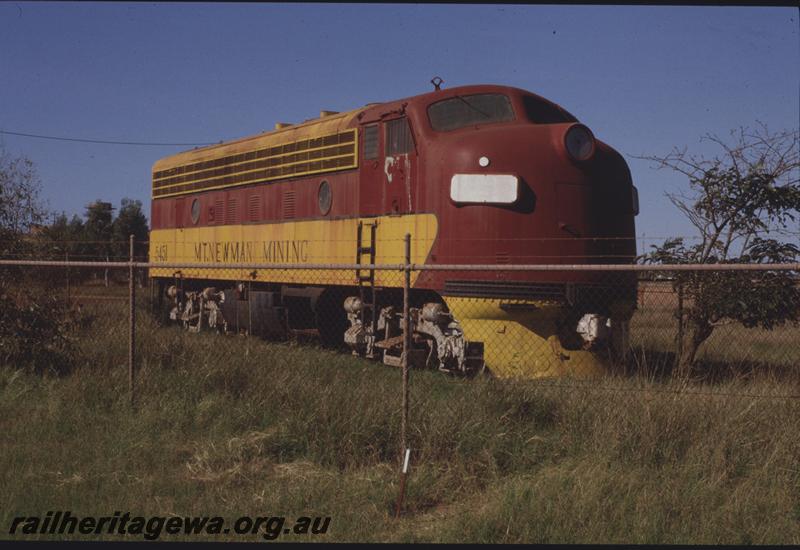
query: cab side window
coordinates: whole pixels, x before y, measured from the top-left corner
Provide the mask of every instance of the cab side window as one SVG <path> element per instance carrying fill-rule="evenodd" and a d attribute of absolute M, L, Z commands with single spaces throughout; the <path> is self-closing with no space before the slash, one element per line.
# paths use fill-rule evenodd
<path fill-rule="evenodd" d="M 413 139 L 407 119 L 404 117 L 386 122 L 386 156 L 406 154 L 412 151 L 414 147 Z"/>

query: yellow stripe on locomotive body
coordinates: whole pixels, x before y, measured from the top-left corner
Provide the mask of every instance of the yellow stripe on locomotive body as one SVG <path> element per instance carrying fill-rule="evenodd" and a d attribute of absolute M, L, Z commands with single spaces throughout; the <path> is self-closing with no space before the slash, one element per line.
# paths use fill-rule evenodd
<path fill-rule="evenodd" d="M 150 245 L 150 261 L 154 263 L 207 263 L 211 269 L 181 269 L 182 278 L 239 281 L 245 280 L 306 285 L 358 285 L 355 270 L 258 270 L 253 278 L 250 270 L 225 268 L 225 264 L 248 263 L 279 263 L 292 264 L 355 263 L 359 222 L 364 225 L 363 235 L 368 235 L 367 226 L 377 224 L 375 264 L 400 264 L 404 262 L 404 239 L 406 234 L 412 234 L 411 251 L 412 263 L 425 263 L 438 233 L 438 220 L 434 214 L 414 214 L 408 215 L 326 220 L 285 221 L 270 223 L 152 230 Z M 375 282 L 377 286 L 402 287 L 402 278 L 398 271 L 375 270 Z M 150 272 L 152 277 L 172 277 L 177 269 L 153 267 Z M 418 275 L 412 272 L 412 285 Z"/>

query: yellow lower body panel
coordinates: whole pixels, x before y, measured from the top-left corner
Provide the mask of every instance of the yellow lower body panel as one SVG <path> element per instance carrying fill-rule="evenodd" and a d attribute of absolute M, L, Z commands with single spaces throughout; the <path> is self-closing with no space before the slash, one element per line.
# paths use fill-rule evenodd
<path fill-rule="evenodd" d="M 411 262 L 424 264 L 438 233 L 437 217 L 432 214 L 414 214 L 371 218 L 291 221 L 263 224 L 246 224 L 153 230 L 150 235 L 150 261 L 154 263 L 207 263 L 209 268 L 181 269 L 183 278 L 241 281 L 245 280 L 314 285 L 358 285 L 356 270 L 269 269 L 256 271 L 230 268 L 225 264 L 260 263 L 289 264 L 295 266 L 305 264 L 352 264 L 357 262 L 358 226 L 362 223 L 362 246 L 370 246 L 371 225 L 375 225 L 375 264 L 403 264 L 405 256 L 404 239 L 406 234 L 412 235 L 411 248 Z M 377 286 L 400 287 L 403 280 L 401 271 L 378 270 L 375 274 Z M 155 277 L 172 277 L 176 268 L 151 269 L 151 275 Z M 370 254 L 362 254 L 360 263 L 369 263 Z M 412 285 L 418 276 L 415 272 L 412 277 Z"/>
<path fill-rule="evenodd" d="M 606 375 L 610 366 L 607 358 L 599 353 L 586 350 L 568 350 L 563 348 L 557 329 L 559 319 L 565 315 L 565 310 L 556 304 L 528 301 L 445 297 L 448 307 L 460 324 L 468 341 L 484 342 L 484 357 L 487 367 L 492 374 L 501 378 L 530 378 L 570 376 L 575 377 L 592 377 Z"/>

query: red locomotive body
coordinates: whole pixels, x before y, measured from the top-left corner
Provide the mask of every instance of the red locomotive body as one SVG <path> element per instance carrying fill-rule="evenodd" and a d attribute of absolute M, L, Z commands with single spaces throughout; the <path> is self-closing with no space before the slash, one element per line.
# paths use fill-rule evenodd
<path fill-rule="evenodd" d="M 220 260 L 219 242 L 241 242 L 241 251 L 226 261 L 338 263 L 363 261 L 357 248 L 371 248 L 372 257 L 398 263 L 399 238 L 408 231 L 416 241 L 413 261 L 418 264 L 573 264 L 630 263 L 635 256 L 634 218 L 639 204 L 624 158 L 558 105 L 522 89 L 480 84 L 442 90 L 317 119 L 268 134 L 185 153 L 157 162 L 154 171 L 152 261 L 185 260 L 224 264 L 227 252 Z M 570 271 L 422 271 L 415 277 L 414 288 L 424 300 L 439 300 L 448 314 L 472 342 L 482 342 L 489 368 L 501 374 L 530 376 L 595 372 L 602 367 L 590 352 L 569 348 L 561 328 L 567 318 L 572 325 L 586 313 L 611 319 L 617 333 L 623 332 L 635 302 L 634 274 Z M 358 292 L 359 281 L 352 272 L 327 279 L 323 284 L 301 274 L 287 280 L 264 272 L 257 279 L 275 304 L 301 286 L 311 289 L 310 309 L 319 312 L 323 305 Z M 343 339 L 363 351 L 377 342 L 376 305 L 372 306 L 373 326 L 369 328 L 364 304 L 349 302 L 352 332 Z M 238 282 L 243 276 L 218 272 L 214 276 L 199 275 L 182 281 L 187 287 Z M 501 349 L 510 345 L 531 348 L 511 361 L 502 360 Z M 371 280 L 370 286 L 387 289 L 387 305 L 398 282 Z M 166 271 L 157 274 L 165 286 L 172 280 Z M 311 235 L 330 240 L 315 248 Z M 564 365 L 565 352 L 574 355 L 573 363 Z M 367 236 L 363 226 L 376 227 Z M 456 361 L 463 370 L 465 357 Z"/>

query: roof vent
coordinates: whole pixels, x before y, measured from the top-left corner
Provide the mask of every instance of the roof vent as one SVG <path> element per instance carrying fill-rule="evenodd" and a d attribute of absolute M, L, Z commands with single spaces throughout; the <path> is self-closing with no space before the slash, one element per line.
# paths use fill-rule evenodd
<path fill-rule="evenodd" d="M 278 130 L 283 129 L 294 125 L 291 123 L 279 122 L 275 124 L 275 130 Z"/>
<path fill-rule="evenodd" d="M 340 113 L 338 111 L 322 110 L 320 112 L 320 118 L 322 118 L 333 115 Z"/>

